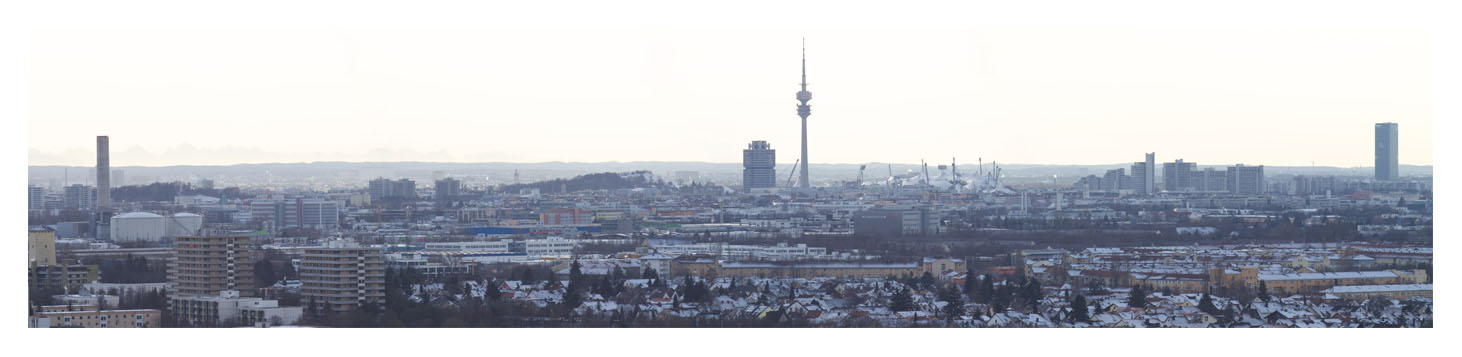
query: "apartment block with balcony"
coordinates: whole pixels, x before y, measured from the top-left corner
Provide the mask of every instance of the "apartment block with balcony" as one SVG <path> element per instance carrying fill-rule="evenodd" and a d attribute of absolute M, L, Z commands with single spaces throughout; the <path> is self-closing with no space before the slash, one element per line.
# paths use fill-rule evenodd
<path fill-rule="evenodd" d="M 324 311 L 349 311 L 370 304 L 383 304 L 385 296 L 385 263 L 383 250 L 375 247 L 362 246 L 354 242 L 342 240 L 332 240 L 319 247 L 306 248 L 302 257 L 299 269 L 301 284 L 301 297 L 304 302 Z"/>
<path fill-rule="evenodd" d="M 175 238 L 173 254 L 168 266 L 169 296 L 175 297 L 188 296 L 216 296 L 225 291 L 239 291 L 242 296 L 251 296 L 254 287 L 252 254 L 249 243 L 250 237 L 246 235 L 228 235 L 224 236 L 183 236 Z"/>

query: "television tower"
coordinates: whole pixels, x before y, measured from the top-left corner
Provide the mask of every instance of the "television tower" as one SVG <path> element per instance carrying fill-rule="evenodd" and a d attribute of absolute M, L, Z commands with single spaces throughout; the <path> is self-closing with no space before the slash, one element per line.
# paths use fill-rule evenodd
<path fill-rule="evenodd" d="M 800 103 L 797 108 L 798 114 L 801 118 L 802 129 L 801 152 L 801 171 L 799 181 L 799 186 L 803 188 L 810 188 L 808 165 L 807 119 L 810 114 L 810 107 L 807 103 L 811 98 L 811 93 L 807 90 L 806 75 L 805 42 L 804 36 L 802 51 L 802 77 L 801 90 L 796 94 L 797 99 Z"/>

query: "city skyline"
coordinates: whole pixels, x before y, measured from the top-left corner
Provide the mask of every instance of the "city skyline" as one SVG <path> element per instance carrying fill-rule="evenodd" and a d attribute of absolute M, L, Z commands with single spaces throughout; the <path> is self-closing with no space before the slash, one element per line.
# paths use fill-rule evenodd
<path fill-rule="evenodd" d="M 337 31 L 285 39 L 280 31 L 173 34 L 131 30 L 102 34 L 77 31 L 41 32 L 34 48 L 28 162 L 32 165 L 88 165 L 87 137 L 113 135 L 114 167 L 317 161 L 546 162 L 676 161 L 737 162 L 736 149 L 753 140 L 790 144 L 798 140 L 789 101 L 779 95 L 797 84 L 784 80 L 799 70 L 788 55 L 799 46 L 796 35 L 771 31 L 666 33 L 657 31 L 547 32 L 542 38 L 567 50 L 510 37 L 489 37 L 491 44 L 465 49 L 446 48 L 464 35 L 418 30 L 400 36 L 436 36 L 439 40 L 420 45 L 372 31 Z M 1369 126 L 1380 121 L 1403 124 L 1401 164 L 1432 164 L 1428 43 L 1424 32 L 1313 30 L 1238 31 L 1060 30 L 880 31 L 807 32 L 819 60 L 820 120 L 809 139 L 820 153 L 818 163 L 908 162 L 950 156 L 1032 164 L 1118 164 L 1125 152 L 1166 152 L 1188 161 L 1362 167 L 1372 162 Z M 253 64 L 196 51 L 183 59 L 195 65 L 164 67 L 170 40 L 198 40 L 210 36 L 223 37 L 206 45 L 224 55 L 257 48 Z M 539 54 L 507 61 L 504 68 L 469 68 L 463 63 L 500 49 Z M 537 140 L 501 132 L 545 133 L 560 140 Z M 267 51 L 317 46 L 292 56 L 269 55 Z M 120 56 L 62 56 L 76 51 L 109 51 Z M 268 81 L 298 84 L 312 93 L 273 87 Z M 107 41 L 120 41 L 148 51 L 133 53 Z M 97 105 L 73 106 L 54 93 Z M 1327 76 L 1343 72 L 1350 84 L 1341 85 Z M 1301 49 L 1281 46 L 1294 40 L 1308 44 Z M 214 80 L 205 86 L 183 75 Z M 1092 52 L 1097 43 L 1118 50 Z M 247 104 L 230 97 L 259 96 Z M 248 79 L 227 71 L 255 73 Z M 203 130 L 229 124 L 230 130 Z M 562 124 L 542 127 L 542 119 Z"/>

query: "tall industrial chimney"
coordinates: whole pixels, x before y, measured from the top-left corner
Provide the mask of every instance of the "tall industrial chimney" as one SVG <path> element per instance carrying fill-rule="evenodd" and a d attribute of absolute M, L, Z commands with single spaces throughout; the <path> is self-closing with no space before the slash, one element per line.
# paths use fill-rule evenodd
<path fill-rule="evenodd" d="M 104 210 L 110 207 L 110 177 L 108 136 L 97 136 L 97 163 L 96 163 L 97 204 L 98 210 Z"/>

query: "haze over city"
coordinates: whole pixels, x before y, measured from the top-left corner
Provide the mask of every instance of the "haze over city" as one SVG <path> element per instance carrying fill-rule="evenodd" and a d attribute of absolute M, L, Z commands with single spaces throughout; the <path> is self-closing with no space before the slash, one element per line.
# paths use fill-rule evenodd
<path fill-rule="evenodd" d="M 1430 37 L 1426 31 L 1302 29 L 1252 30 L 1115 29 L 897 30 L 815 28 L 796 32 L 763 29 L 677 30 L 498 28 L 346 28 L 334 29 L 43 29 L 31 40 L 29 165 L 91 165 L 91 137 L 111 135 L 116 166 L 145 166 L 324 161 L 543 162 L 672 161 L 737 162 L 739 148 L 752 140 L 768 140 L 773 147 L 796 153 L 799 129 L 790 92 L 796 91 L 800 37 L 807 36 L 809 88 L 816 93 L 808 133 L 813 163 L 839 163 L 945 161 L 949 157 L 1035 164 L 1110 164 L 1130 161 L 1132 153 L 1155 151 L 1164 157 L 1211 163 L 1357 167 L 1369 164 L 1370 123 L 1399 122 L 1402 165 L 1431 165 Z"/>

